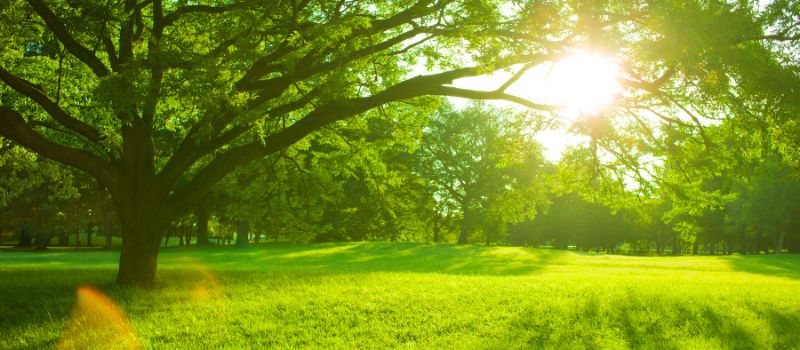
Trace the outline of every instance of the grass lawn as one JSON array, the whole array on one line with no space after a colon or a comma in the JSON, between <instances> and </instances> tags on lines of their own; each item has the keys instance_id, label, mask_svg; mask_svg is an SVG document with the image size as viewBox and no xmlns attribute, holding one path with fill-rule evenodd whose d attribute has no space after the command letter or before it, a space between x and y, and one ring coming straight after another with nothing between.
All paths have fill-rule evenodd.
<instances>
[{"instance_id":1,"label":"grass lawn","mask_svg":"<svg viewBox=\"0 0 800 350\"><path fill-rule=\"evenodd\" d=\"M134 342L145 348L342 348L468 349L561 348L679 348L702 349L727 348L800 349L800 256L662 257L609 256L527 248L408 244L359 243L297 246L272 246L248 248L165 249L161 252L157 287L153 290L119 288L111 284L119 252L96 251L0 252L0 348L46 348L58 345L80 347L89 342L103 349ZM109 298L123 316L114 316L114 305L75 292L82 285L91 285Z\"/></svg>"}]
</instances>

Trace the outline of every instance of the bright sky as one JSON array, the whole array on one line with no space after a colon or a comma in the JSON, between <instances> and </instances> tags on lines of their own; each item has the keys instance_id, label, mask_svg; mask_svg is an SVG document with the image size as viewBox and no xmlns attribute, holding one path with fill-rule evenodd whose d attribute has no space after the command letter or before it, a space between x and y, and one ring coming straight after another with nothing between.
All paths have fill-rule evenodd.
<instances>
[{"instance_id":1,"label":"bright sky","mask_svg":"<svg viewBox=\"0 0 800 350\"><path fill-rule=\"evenodd\" d=\"M535 102L562 106L557 116L563 127L568 127L571 121L593 114L611 103L621 91L617 78L620 69L611 57L587 51L577 51L551 64L544 64L531 69L506 91L511 94L529 99ZM544 146L546 159L553 161L559 160L563 151L570 145L574 145L586 141L586 137L571 134L562 129L540 132L535 137ZM496 74L456 80L453 85L463 88L478 90L493 90L502 85L513 74L505 72ZM452 102L459 107L468 104L466 99L451 98ZM503 101L491 102L504 107L512 106L520 107L512 103Z\"/></svg>"}]
</instances>

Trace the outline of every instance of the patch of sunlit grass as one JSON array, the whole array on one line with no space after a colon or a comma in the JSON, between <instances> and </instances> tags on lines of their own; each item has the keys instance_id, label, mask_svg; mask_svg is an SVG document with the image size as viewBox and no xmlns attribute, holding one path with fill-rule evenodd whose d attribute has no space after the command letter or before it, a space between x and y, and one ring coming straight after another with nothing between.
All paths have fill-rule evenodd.
<instances>
[{"instance_id":1,"label":"patch of sunlit grass","mask_svg":"<svg viewBox=\"0 0 800 350\"><path fill-rule=\"evenodd\" d=\"M161 254L158 286L154 290L126 289L110 285L118 252L88 252L55 254L19 253L0 254L0 348L50 348L71 331L71 316L82 299L74 293L80 285L95 285L130 321L131 334L143 348L497 348L793 348L800 344L800 260L799 256L651 257L612 256L510 247L361 243L300 246L277 246L250 248L167 249Z\"/></svg>"}]
</instances>

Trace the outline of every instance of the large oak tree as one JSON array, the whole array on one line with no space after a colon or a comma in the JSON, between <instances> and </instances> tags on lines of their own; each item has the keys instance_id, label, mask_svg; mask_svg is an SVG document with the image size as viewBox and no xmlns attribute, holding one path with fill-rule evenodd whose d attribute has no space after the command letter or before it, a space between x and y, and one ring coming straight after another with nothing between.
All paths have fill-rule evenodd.
<instances>
[{"instance_id":1,"label":"large oak tree","mask_svg":"<svg viewBox=\"0 0 800 350\"><path fill-rule=\"evenodd\" d=\"M193 0L6 0L0 14L0 135L49 158L82 170L96 178L110 193L121 223L123 240L117 283L149 285L154 281L160 239L171 221L198 203L213 185L238 168L290 146L311 133L364 112L400 103L412 103L420 96L443 95L479 99L505 99L537 110L553 109L506 93L506 89L526 70L554 59L575 45L601 46L638 60L625 71L631 88L654 96L667 82L677 80L693 85L705 62L742 41L763 37L763 25L746 15L747 4L668 4L633 1L345 0ZM455 79L485 74L502 68L513 71L510 80L481 92L453 87ZM688 41L683 35L706 30L731 14L738 37L700 34ZM675 18L692 19L705 16L711 20L670 24Z\"/></svg>"}]
</instances>

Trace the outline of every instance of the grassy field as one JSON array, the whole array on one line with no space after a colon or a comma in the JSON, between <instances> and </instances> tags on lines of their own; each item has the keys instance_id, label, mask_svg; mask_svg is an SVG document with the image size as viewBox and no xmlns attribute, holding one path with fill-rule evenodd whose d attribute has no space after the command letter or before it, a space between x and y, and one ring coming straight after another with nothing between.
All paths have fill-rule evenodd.
<instances>
[{"instance_id":1,"label":"grassy field","mask_svg":"<svg viewBox=\"0 0 800 350\"><path fill-rule=\"evenodd\" d=\"M161 254L157 288L153 290L127 289L112 286L118 253L98 251L4 252L0 253L0 348L36 348L81 346L88 343L104 348L134 343L146 348L403 348L408 349L623 348L725 348L800 349L800 256L662 257L614 256L508 247L362 243L247 248L164 249ZM84 285L94 286L102 294L80 289Z\"/></svg>"}]
</instances>

